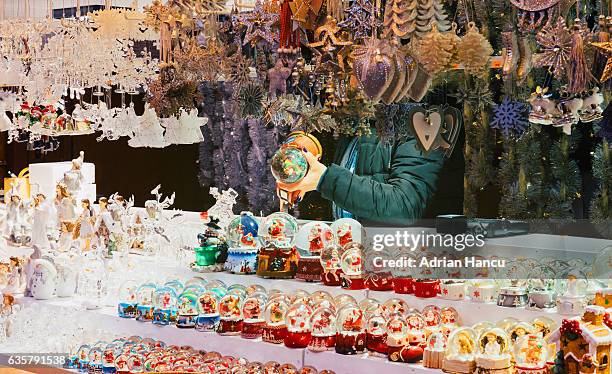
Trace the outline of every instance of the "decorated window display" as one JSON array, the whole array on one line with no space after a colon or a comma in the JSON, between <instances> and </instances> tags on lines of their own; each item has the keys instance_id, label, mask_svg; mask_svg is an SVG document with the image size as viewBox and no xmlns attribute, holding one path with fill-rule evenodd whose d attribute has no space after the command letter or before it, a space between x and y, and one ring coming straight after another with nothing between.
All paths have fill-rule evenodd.
<instances>
[{"instance_id":1,"label":"decorated window display","mask_svg":"<svg viewBox=\"0 0 612 374\"><path fill-rule=\"evenodd\" d=\"M237 217L231 221L227 228L228 247L229 246L227 259L225 263L225 269L233 273L242 274L250 274L255 273L257 264L257 254L259 249L258 232L259 224L251 212L241 212L240 216Z\"/></svg>"},{"instance_id":2,"label":"decorated window display","mask_svg":"<svg viewBox=\"0 0 612 374\"><path fill-rule=\"evenodd\" d=\"M259 237L262 242L262 246L258 259L257 275L272 278L293 278L297 270L298 255L297 250L294 245L294 239L298 230L298 224L295 218L285 213L278 212L272 214L265 218L259 227Z\"/></svg>"},{"instance_id":3,"label":"decorated window display","mask_svg":"<svg viewBox=\"0 0 612 374\"><path fill-rule=\"evenodd\" d=\"M230 292L221 298L218 305L220 320L217 332L222 335L239 335L242 330L243 319L241 307L241 297L235 294Z\"/></svg>"},{"instance_id":4,"label":"decorated window display","mask_svg":"<svg viewBox=\"0 0 612 374\"><path fill-rule=\"evenodd\" d=\"M297 269L296 278L308 281L320 281L323 270L321 264L321 251L332 243L334 238L332 230L327 224L320 222L309 222L301 227L296 236L295 244L300 256Z\"/></svg>"},{"instance_id":5,"label":"decorated window display","mask_svg":"<svg viewBox=\"0 0 612 374\"><path fill-rule=\"evenodd\" d=\"M341 354L350 355L360 353L365 351L366 337L366 318L363 311L357 305L346 305L338 310L337 319L337 332L335 348L336 352Z\"/></svg>"}]
</instances>

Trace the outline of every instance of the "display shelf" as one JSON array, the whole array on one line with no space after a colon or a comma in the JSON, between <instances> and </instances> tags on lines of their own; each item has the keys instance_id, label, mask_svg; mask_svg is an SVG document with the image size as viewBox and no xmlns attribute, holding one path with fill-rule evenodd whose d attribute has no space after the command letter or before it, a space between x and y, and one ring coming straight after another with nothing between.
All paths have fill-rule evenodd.
<instances>
[{"instance_id":1,"label":"display shelf","mask_svg":"<svg viewBox=\"0 0 612 374\"><path fill-rule=\"evenodd\" d=\"M401 363L391 362L385 357L373 356L366 353L355 355L346 355L338 354L333 351L317 352L306 350L304 354L304 364L312 366L316 368L320 367L332 370L337 374L373 373L396 374L414 373L423 374L443 374L442 370L426 368L419 364Z\"/></svg>"}]
</instances>

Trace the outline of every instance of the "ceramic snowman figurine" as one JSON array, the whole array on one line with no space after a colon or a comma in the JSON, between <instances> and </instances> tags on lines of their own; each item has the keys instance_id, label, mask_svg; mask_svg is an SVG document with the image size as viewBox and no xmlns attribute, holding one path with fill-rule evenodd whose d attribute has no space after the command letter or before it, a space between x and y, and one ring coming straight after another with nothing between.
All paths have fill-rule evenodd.
<instances>
[{"instance_id":1,"label":"ceramic snowman figurine","mask_svg":"<svg viewBox=\"0 0 612 374\"><path fill-rule=\"evenodd\" d=\"M81 170L83 164L84 158L84 151L80 151L79 157L72 160L72 166L70 170L64 173L62 180L60 182L66 185L69 191L72 196L76 197L80 196L81 192L81 187L85 180L84 176Z\"/></svg>"},{"instance_id":2,"label":"ceramic snowman figurine","mask_svg":"<svg viewBox=\"0 0 612 374\"><path fill-rule=\"evenodd\" d=\"M44 300L52 298L54 296L56 285L57 270L51 261L44 259L40 259L34 260L34 267L30 288L31 293L34 298L38 300Z\"/></svg>"},{"instance_id":3,"label":"ceramic snowman figurine","mask_svg":"<svg viewBox=\"0 0 612 374\"><path fill-rule=\"evenodd\" d=\"M33 251L24 267L24 271L26 279L25 296L31 297L31 284L34 272L34 264L35 260L40 259L42 256L41 250L35 245L33 245Z\"/></svg>"},{"instance_id":4,"label":"ceramic snowman figurine","mask_svg":"<svg viewBox=\"0 0 612 374\"><path fill-rule=\"evenodd\" d=\"M42 249L49 249L51 246L48 236L48 223L51 216L51 208L44 194L37 194L33 201L32 227L31 240L32 245Z\"/></svg>"}]
</instances>

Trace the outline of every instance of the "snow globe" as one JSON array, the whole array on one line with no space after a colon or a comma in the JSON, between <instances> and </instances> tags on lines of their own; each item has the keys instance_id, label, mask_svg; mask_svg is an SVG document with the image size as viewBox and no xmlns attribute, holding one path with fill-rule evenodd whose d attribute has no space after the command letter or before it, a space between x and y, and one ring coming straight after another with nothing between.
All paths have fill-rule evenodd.
<instances>
[{"instance_id":1,"label":"snow globe","mask_svg":"<svg viewBox=\"0 0 612 374\"><path fill-rule=\"evenodd\" d=\"M534 326L526 322L518 322L511 326L506 329L507 334L510 340L510 344L514 344L519 338L525 335L535 333Z\"/></svg>"},{"instance_id":2,"label":"snow globe","mask_svg":"<svg viewBox=\"0 0 612 374\"><path fill-rule=\"evenodd\" d=\"M257 256L259 244L258 239L258 231L259 223L251 212L247 212L243 211L239 216L233 219L227 227L228 255L225 265L225 270L238 274L251 274L255 273L257 262Z\"/></svg>"},{"instance_id":3,"label":"snow globe","mask_svg":"<svg viewBox=\"0 0 612 374\"><path fill-rule=\"evenodd\" d=\"M557 328L557 323L550 318L543 316L532 318L531 323L534 329L534 333L539 334L542 338L547 338L549 334Z\"/></svg>"},{"instance_id":4,"label":"snow globe","mask_svg":"<svg viewBox=\"0 0 612 374\"><path fill-rule=\"evenodd\" d=\"M452 307L443 307L440 311L440 324L441 322L440 329L445 335L449 336L450 332L456 328L460 325L459 313Z\"/></svg>"},{"instance_id":5,"label":"snow globe","mask_svg":"<svg viewBox=\"0 0 612 374\"><path fill-rule=\"evenodd\" d=\"M584 285L586 283L584 279L579 280L575 275L570 275L567 280L565 292L557 298L556 303L558 313L562 315L582 315L587 303L584 291L580 285Z\"/></svg>"},{"instance_id":6,"label":"snow globe","mask_svg":"<svg viewBox=\"0 0 612 374\"><path fill-rule=\"evenodd\" d=\"M333 242L333 236L331 228L325 223L315 221L303 225L296 236L295 244L300 256L299 258L296 278L308 281L320 281L323 270L321 264L321 253L323 249Z\"/></svg>"},{"instance_id":7,"label":"snow globe","mask_svg":"<svg viewBox=\"0 0 612 374\"><path fill-rule=\"evenodd\" d=\"M547 366L548 358L548 352L547 345L543 338L535 334L527 334L518 339L513 346L515 364L514 367L517 374L545 374L549 372Z\"/></svg>"},{"instance_id":8,"label":"snow globe","mask_svg":"<svg viewBox=\"0 0 612 374\"><path fill-rule=\"evenodd\" d=\"M340 256L342 252L342 248L336 243L329 243L321 252L320 263L321 261L322 270L321 279L323 283L328 286L341 286L341 280L342 272L340 264Z\"/></svg>"},{"instance_id":9,"label":"snow globe","mask_svg":"<svg viewBox=\"0 0 612 374\"><path fill-rule=\"evenodd\" d=\"M442 367L444 357L444 353L446 349L447 337L441 332L433 332L428 338L428 339L423 352L423 367L441 369Z\"/></svg>"},{"instance_id":10,"label":"snow globe","mask_svg":"<svg viewBox=\"0 0 612 374\"><path fill-rule=\"evenodd\" d=\"M270 215L265 218L259 227L259 234L262 244L258 258L257 275L268 278L294 278L297 269L298 257L297 250L293 244L295 236L298 230L298 224L296 219L287 213L278 212Z\"/></svg>"},{"instance_id":11,"label":"snow globe","mask_svg":"<svg viewBox=\"0 0 612 374\"><path fill-rule=\"evenodd\" d=\"M475 323L472 327L472 328L478 336L484 331L492 328L497 326L495 324L489 321L481 321L477 323Z\"/></svg>"},{"instance_id":12,"label":"snow globe","mask_svg":"<svg viewBox=\"0 0 612 374\"><path fill-rule=\"evenodd\" d=\"M382 313L385 318L389 318L392 314L397 313L401 315L406 315L408 312L408 306L406 302L402 299L396 298L391 298L384 302L381 308Z\"/></svg>"},{"instance_id":13,"label":"snow globe","mask_svg":"<svg viewBox=\"0 0 612 374\"><path fill-rule=\"evenodd\" d=\"M407 338L410 345L417 346L424 346L426 342L426 334L425 332L426 324L424 319L420 313L413 312L406 315L406 322L408 326Z\"/></svg>"},{"instance_id":14,"label":"snow globe","mask_svg":"<svg viewBox=\"0 0 612 374\"><path fill-rule=\"evenodd\" d=\"M184 288L184 284L178 279L170 279L163 284L164 287L168 287L172 288L177 295L181 293L182 292Z\"/></svg>"},{"instance_id":15,"label":"snow globe","mask_svg":"<svg viewBox=\"0 0 612 374\"><path fill-rule=\"evenodd\" d=\"M282 184L291 186L299 183L307 175L309 164L302 150L305 149L319 159L322 154L322 148L320 142L313 135L298 131L291 133L271 159L271 167L272 173L277 182L278 190L278 194L281 201L280 210L283 211L287 207L293 206L298 196L297 191L289 192L278 185Z\"/></svg>"},{"instance_id":16,"label":"snow globe","mask_svg":"<svg viewBox=\"0 0 612 374\"><path fill-rule=\"evenodd\" d=\"M287 334L287 328L285 322L285 317L288 307L283 297L277 297L272 299L267 303L264 314L265 316L265 324L262 330L262 340L266 342L277 344L283 343Z\"/></svg>"},{"instance_id":17,"label":"snow globe","mask_svg":"<svg viewBox=\"0 0 612 374\"><path fill-rule=\"evenodd\" d=\"M325 351L333 349L335 345L336 331L336 314L332 309L325 307L320 307L314 311L311 317L310 322L312 332L311 334L312 338L307 348L312 351Z\"/></svg>"},{"instance_id":18,"label":"snow globe","mask_svg":"<svg viewBox=\"0 0 612 374\"><path fill-rule=\"evenodd\" d=\"M360 243L352 242L344 246L340 260L340 264L342 271L341 282L342 288L353 290L360 290L365 288L365 281L363 273L363 266L364 248Z\"/></svg>"},{"instance_id":19,"label":"snow globe","mask_svg":"<svg viewBox=\"0 0 612 374\"><path fill-rule=\"evenodd\" d=\"M194 328L198 314L198 296L196 292L192 289L187 288L178 296L178 309L176 326L180 328ZM194 287L196 286L189 286Z\"/></svg>"},{"instance_id":20,"label":"snow globe","mask_svg":"<svg viewBox=\"0 0 612 374\"><path fill-rule=\"evenodd\" d=\"M207 290L198 296L198 315L195 327L197 331L212 332L217 330L219 321L218 304L219 300L224 294L214 292L214 291Z\"/></svg>"},{"instance_id":21,"label":"snow globe","mask_svg":"<svg viewBox=\"0 0 612 374\"><path fill-rule=\"evenodd\" d=\"M103 350L100 346L95 346L90 349L88 356L88 361L87 368L89 372L101 372L103 365Z\"/></svg>"},{"instance_id":22,"label":"snow globe","mask_svg":"<svg viewBox=\"0 0 612 374\"><path fill-rule=\"evenodd\" d=\"M454 330L449 336L442 367L442 370L446 372L459 373L473 373L475 369L475 356L477 352L475 332L470 328L465 327Z\"/></svg>"},{"instance_id":23,"label":"snow globe","mask_svg":"<svg viewBox=\"0 0 612 374\"><path fill-rule=\"evenodd\" d=\"M386 324L388 352L388 357L389 361L398 362L416 362L422 355L422 348L418 346L412 346L410 345L408 336L409 328L408 324L404 316L398 313L394 313L390 315Z\"/></svg>"},{"instance_id":24,"label":"snow globe","mask_svg":"<svg viewBox=\"0 0 612 374\"><path fill-rule=\"evenodd\" d=\"M197 235L198 243L198 247L194 247L195 257L195 262L191 266L192 270L200 272L207 272L222 271L227 257L227 242L223 231L218 224L219 219L210 219L206 226L205 232Z\"/></svg>"},{"instance_id":25,"label":"snow globe","mask_svg":"<svg viewBox=\"0 0 612 374\"><path fill-rule=\"evenodd\" d=\"M331 229L333 234L336 239L337 244L341 247L349 243L354 242L362 244L365 237L362 225L357 220L350 218L341 218L334 221L331 225Z\"/></svg>"},{"instance_id":26,"label":"snow globe","mask_svg":"<svg viewBox=\"0 0 612 374\"><path fill-rule=\"evenodd\" d=\"M311 332L310 319L312 315L312 311L311 307L303 303L294 303L287 311L285 317L285 322L287 329L287 333L284 340L285 347L294 348L306 348L312 339Z\"/></svg>"},{"instance_id":27,"label":"snow globe","mask_svg":"<svg viewBox=\"0 0 612 374\"><path fill-rule=\"evenodd\" d=\"M153 303L154 297L157 287L154 283L146 283L137 288L136 294L137 300L137 310L136 319L137 321L148 322L153 320L154 314L154 305Z\"/></svg>"},{"instance_id":28,"label":"snow globe","mask_svg":"<svg viewBox=\"0 0 612 374\"><path fill-rule=\"evenodd\" d=\"M440 330L441 316L441 309L437 306L433 305L429 305L424 307L421 313L425 323L424 330L427 338L432 333Z\"/></svg>"},{"instance_id":29,"label":"snow globe","mask_svg":"<svg viewBox=\"0 0 612 374\"><path fill-rule=\"evenodd\" d=\"M386 318L381 313L373 313L371 314L365 314L369 316L366 323L366 347L371 355L380 356L386 356L388 352L386 324L387 322Z\"/></svg>"},{"instance_id":30,"label":"snow globe","mask_svg":"<svg viewBox=\"0 0 612 374\"><path fill-rule=\"evenodd\" d=\"M475 358L476 366L480 372L488 372L509 374L511 371L511 356L509 352L509 338L505 331L499 328L494 328L483 331L479 337L477 343L477 352Z\"/></svg>"},{"instance_id":31,"label":"snow globe","mask_svg":"<svg viewBox=\"0 0 612 374\"><path fill-rule=\"evenodd\" d=\"M248 297L242 305L243 324L242 325L241 338L254 339L262 336L262 330L265 323L264 314L266 299L265 294L258 293L254 293Z\"/></svg>"},{"instance_id":32,"label":"snow globe","mask_svg":"<svg viewBox=\"0 0 612 374\"><path fill-rule=\"evenodd\" d=\"M241 311L241 299L237 294L228 293L219 300L219 314L220 318L219 325L217 332L222 335L239 335L241 332L243 319Z\"/></svg>"},{"instance_id":33,"label":"snow globe","mask_svg":"<svg viewBox=\"0 0 612 374\"><path fill-rule=\"evenodd\" d=\"M177 295L174 288L166 286L162 286L155 291L154 298L154 302L153 323L159 325L167 325L175 320L177 311Z\"/></svg>"},{"instance_id":34,"label":"snow globe","mask_svg":"<svg viewBox=\"0 0 612 374\"><path fill-rule=\"evenodd\" d=\"M358 306L349 304L339 309L337 317L337 332L335 349L337 353L348 355L356 354L365 351L366 334L364 313Z\"/></svg>"},{"instance_id":35,"label":"snow globe","mask_svg":"<svg viewBox=\"0 0 612 374\"><path fill-rule=\"evenodd\" d=\"M137 314L137 283L133 280L128 280L121 285L119 292L118 312L118 316L122 318L135 318Z\"/></svg>"}]
</instances>

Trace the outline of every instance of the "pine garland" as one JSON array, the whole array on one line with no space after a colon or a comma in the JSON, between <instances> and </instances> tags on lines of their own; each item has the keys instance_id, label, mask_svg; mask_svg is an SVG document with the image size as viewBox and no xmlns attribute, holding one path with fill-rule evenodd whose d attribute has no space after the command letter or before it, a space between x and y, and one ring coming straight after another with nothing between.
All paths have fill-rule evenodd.
<instances>
[{"instance_id":1,"label":"pine garland","mask_svg":"<svg viewBox=\"0 0 612 374\"><path fill-rule=\"evenodd\" d=\"M591 203L590 212L592 220L601 234L608 238L612 237L612 228L610 224L610 219L612 215L612 205L610 199L610 188L612 185L612 161L610 153L610 147L607 140L603 139L601 144L597 146L593 159L593 174L599 185L596 193Z\"/></svg>"}]
</instances>

